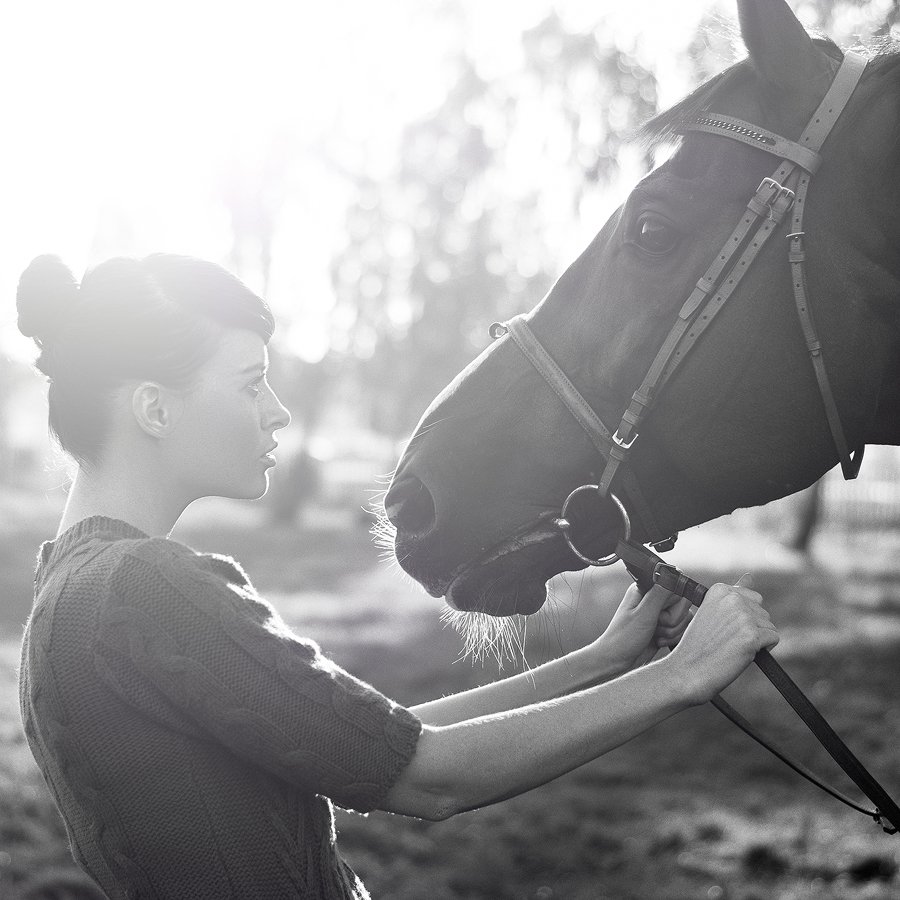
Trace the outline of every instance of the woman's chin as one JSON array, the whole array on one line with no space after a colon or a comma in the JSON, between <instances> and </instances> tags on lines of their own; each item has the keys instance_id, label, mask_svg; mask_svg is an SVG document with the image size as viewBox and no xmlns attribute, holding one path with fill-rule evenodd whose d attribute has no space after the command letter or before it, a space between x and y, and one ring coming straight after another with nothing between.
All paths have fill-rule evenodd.
<instances>
[{"instance_id":1,"label":"woman's chin","mask_svg":"<svg viewBox=\"0 0 900 900\"><path fill-rule=\"evenodd\" d=\"M256 473L256 474L237 484L222 485L219 489L209 492L208 496L218 496L226 499L241 500L260 500L267 494L270 486L268 472Z\"/></svg>"},{"instance_id":2,"label":"woman's chin","mask_svg":"<svg viewBox=\"0 0 900 900\"><path fill-rule=\"evenodd\" d=\"M260 500L267 494L270 486L269 482L268 471L263 476L263 480L261 484L257 484L253 489L252 488L245 499L254 500Z\"/></svg>"}]
</instances>

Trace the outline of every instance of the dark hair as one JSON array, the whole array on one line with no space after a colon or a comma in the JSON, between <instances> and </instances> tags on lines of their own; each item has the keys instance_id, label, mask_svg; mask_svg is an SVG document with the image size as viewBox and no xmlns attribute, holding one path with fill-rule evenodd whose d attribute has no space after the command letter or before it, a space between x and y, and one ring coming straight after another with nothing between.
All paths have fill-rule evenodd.
<instances>
[{"instance_id":1,"label":"dark hair","mask_svg":"<svg viewBox=\"0 0 900 900\"><path fill-rule=\"evenodd\" d=\"M198 369L214 355L226 327L251 329L268 342L274 330L274 320L268 305L225 269L211 262L185 256L158 253L142 258L113 258L87 271L80 287L70 270L55 256L38 256L22 274L17 291L18 327L23 334L33 338L41 352L35 364L49 379L49 428L61 447L82 463L96 462L108 430L110 393L128 379L151 379L174 388L189 387Z\"/></svg>"}]
</instances>

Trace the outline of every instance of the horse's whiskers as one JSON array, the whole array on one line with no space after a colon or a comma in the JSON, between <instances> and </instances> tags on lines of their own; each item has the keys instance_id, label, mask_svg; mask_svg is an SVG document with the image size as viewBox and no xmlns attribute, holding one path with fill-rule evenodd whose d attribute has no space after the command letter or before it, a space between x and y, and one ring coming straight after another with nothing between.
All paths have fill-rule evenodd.
<instances>
[{"instance_id":1,"label":"horse's whiskers","mask_svg":"<svg viewBox=\"0 0 900 900\"><path fill-rule=\"evenodd\" d=\"M463 648L460 653L460 659L470 657L473 663L479 662L483 663L489 658L495 659L499 669L503 668L505 662L517 663L520 659L524 668L529 668L525 654L525 637L527 625L527 616L494 617L482 612L462 612L446 607L441 612L441 620L459 633L463 642Z\"/></svg>"},{"instance_id":2,"label":"horse's whiskers","mask_svg":"<svg viewBox=\"0 0 900 900\"><path fill-rule=\"evenodd\" d=\"M386 515L384 508L383 499L385 492L381 491L369 500L369 511L375 519L370 529L374 542L379 549L383 551L385 556L394 553L396 533L396 528Z\"/></svg>"},{"instance_id":3,"label":"horse's whiskers","mask_svg":"<svg viewBox=\"0 0 900 900\"><path fill-rule=\"evenodd\" d=\"M527 616L495 617L480 612L464 613L445 607L440 614L445 625L451 625L461 636L464 644L459 658L470 657L474 662L483 662L489 658L495 659L499 668L503 669L505 662L520 663L524 669L530 668L526 659L525 644ZM382 557L398 570L402 571L395 553L396 528L386 515L383 502L385 491L374 492L369 502L369 510L374 518L370 531Z\"/></svg>"}]
</instances>

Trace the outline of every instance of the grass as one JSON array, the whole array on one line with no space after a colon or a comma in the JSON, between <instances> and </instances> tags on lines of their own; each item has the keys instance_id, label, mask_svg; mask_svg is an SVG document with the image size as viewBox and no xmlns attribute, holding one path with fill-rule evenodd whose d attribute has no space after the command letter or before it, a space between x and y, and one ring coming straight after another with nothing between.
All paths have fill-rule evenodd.
<instances>
[{"instance_id":1,"label":"grass","mask_svg":"<svg viewBox=\"0 0 900 900\"><path fill-rule=\"evenodd\" d=\"M467 898L471 900L705 900L883 900L900 896L900 842L805 783L707 706L683 713L601 759L524 796L438 824L386 814L338 814L339 844L376 899ZM410 704L496 677L496 669L456 661L460 641L438 624L438 606L381 563L360 523L335 517L272 530L255 527L249 518L226 526L219 515L188 525L178 536L195 547L233 554L293 626L317 639L331 656L399 701ZM784 635L776 655L890 792L900 790L900 704L900 578L886 565L870 576L847 564L838 570L760 565L754 565L759 587ZM62 828L21 736L15 699L17 640L29 605L31 560L38 542L53 528L50 515L28 515L4 533L2 544L0 646L0 897L15 896L27 879L55 870L72 871ZM620 571L605 570L583 583L577 575L556 589L562 602L579 598L577 611L561 609L558 620L528 642L529 656L536 662L557 646L573 647L588 639L627 583ZM762 677L749 672L727 695L732 702L803 761L844 787L846 781Z\"/></svg>"}]
</instances>

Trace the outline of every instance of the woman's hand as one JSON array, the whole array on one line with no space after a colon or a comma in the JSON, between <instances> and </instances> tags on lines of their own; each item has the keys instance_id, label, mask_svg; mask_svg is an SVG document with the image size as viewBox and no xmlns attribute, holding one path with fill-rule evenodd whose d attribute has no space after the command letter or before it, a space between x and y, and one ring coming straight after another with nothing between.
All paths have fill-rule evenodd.
<instances>
[{"instance_id":1,"label":"woman's hand","mask_svg":"<svg viewBox=\"0 0 900 900\"><path fill-rule=\"evenodd\" d=\"M767 611L762 607L762 597L745 585L745 579L740 579L737 585L716 584L709 589L701 606L695 613L679 644L667 661L678 667L679 678L683 680L689 696L699 703L709 700L734 680L752 661L759 650L777 645L779 637Z\"/></svg>"},{"instance_id":2,"label":"woman's hand","mask_svg":"<svg viewBox=\"0 0 900 900\"><path fill-rule=\"evenodd\" d=\"M642 597L636 585L631 585L627 590L608 627L593 645L598 657L615 660L616 673L621 673L650 661L661 647L675 647L690 622L690 606L687 600L656 585Z\"/></svg>"}]
</instances>

